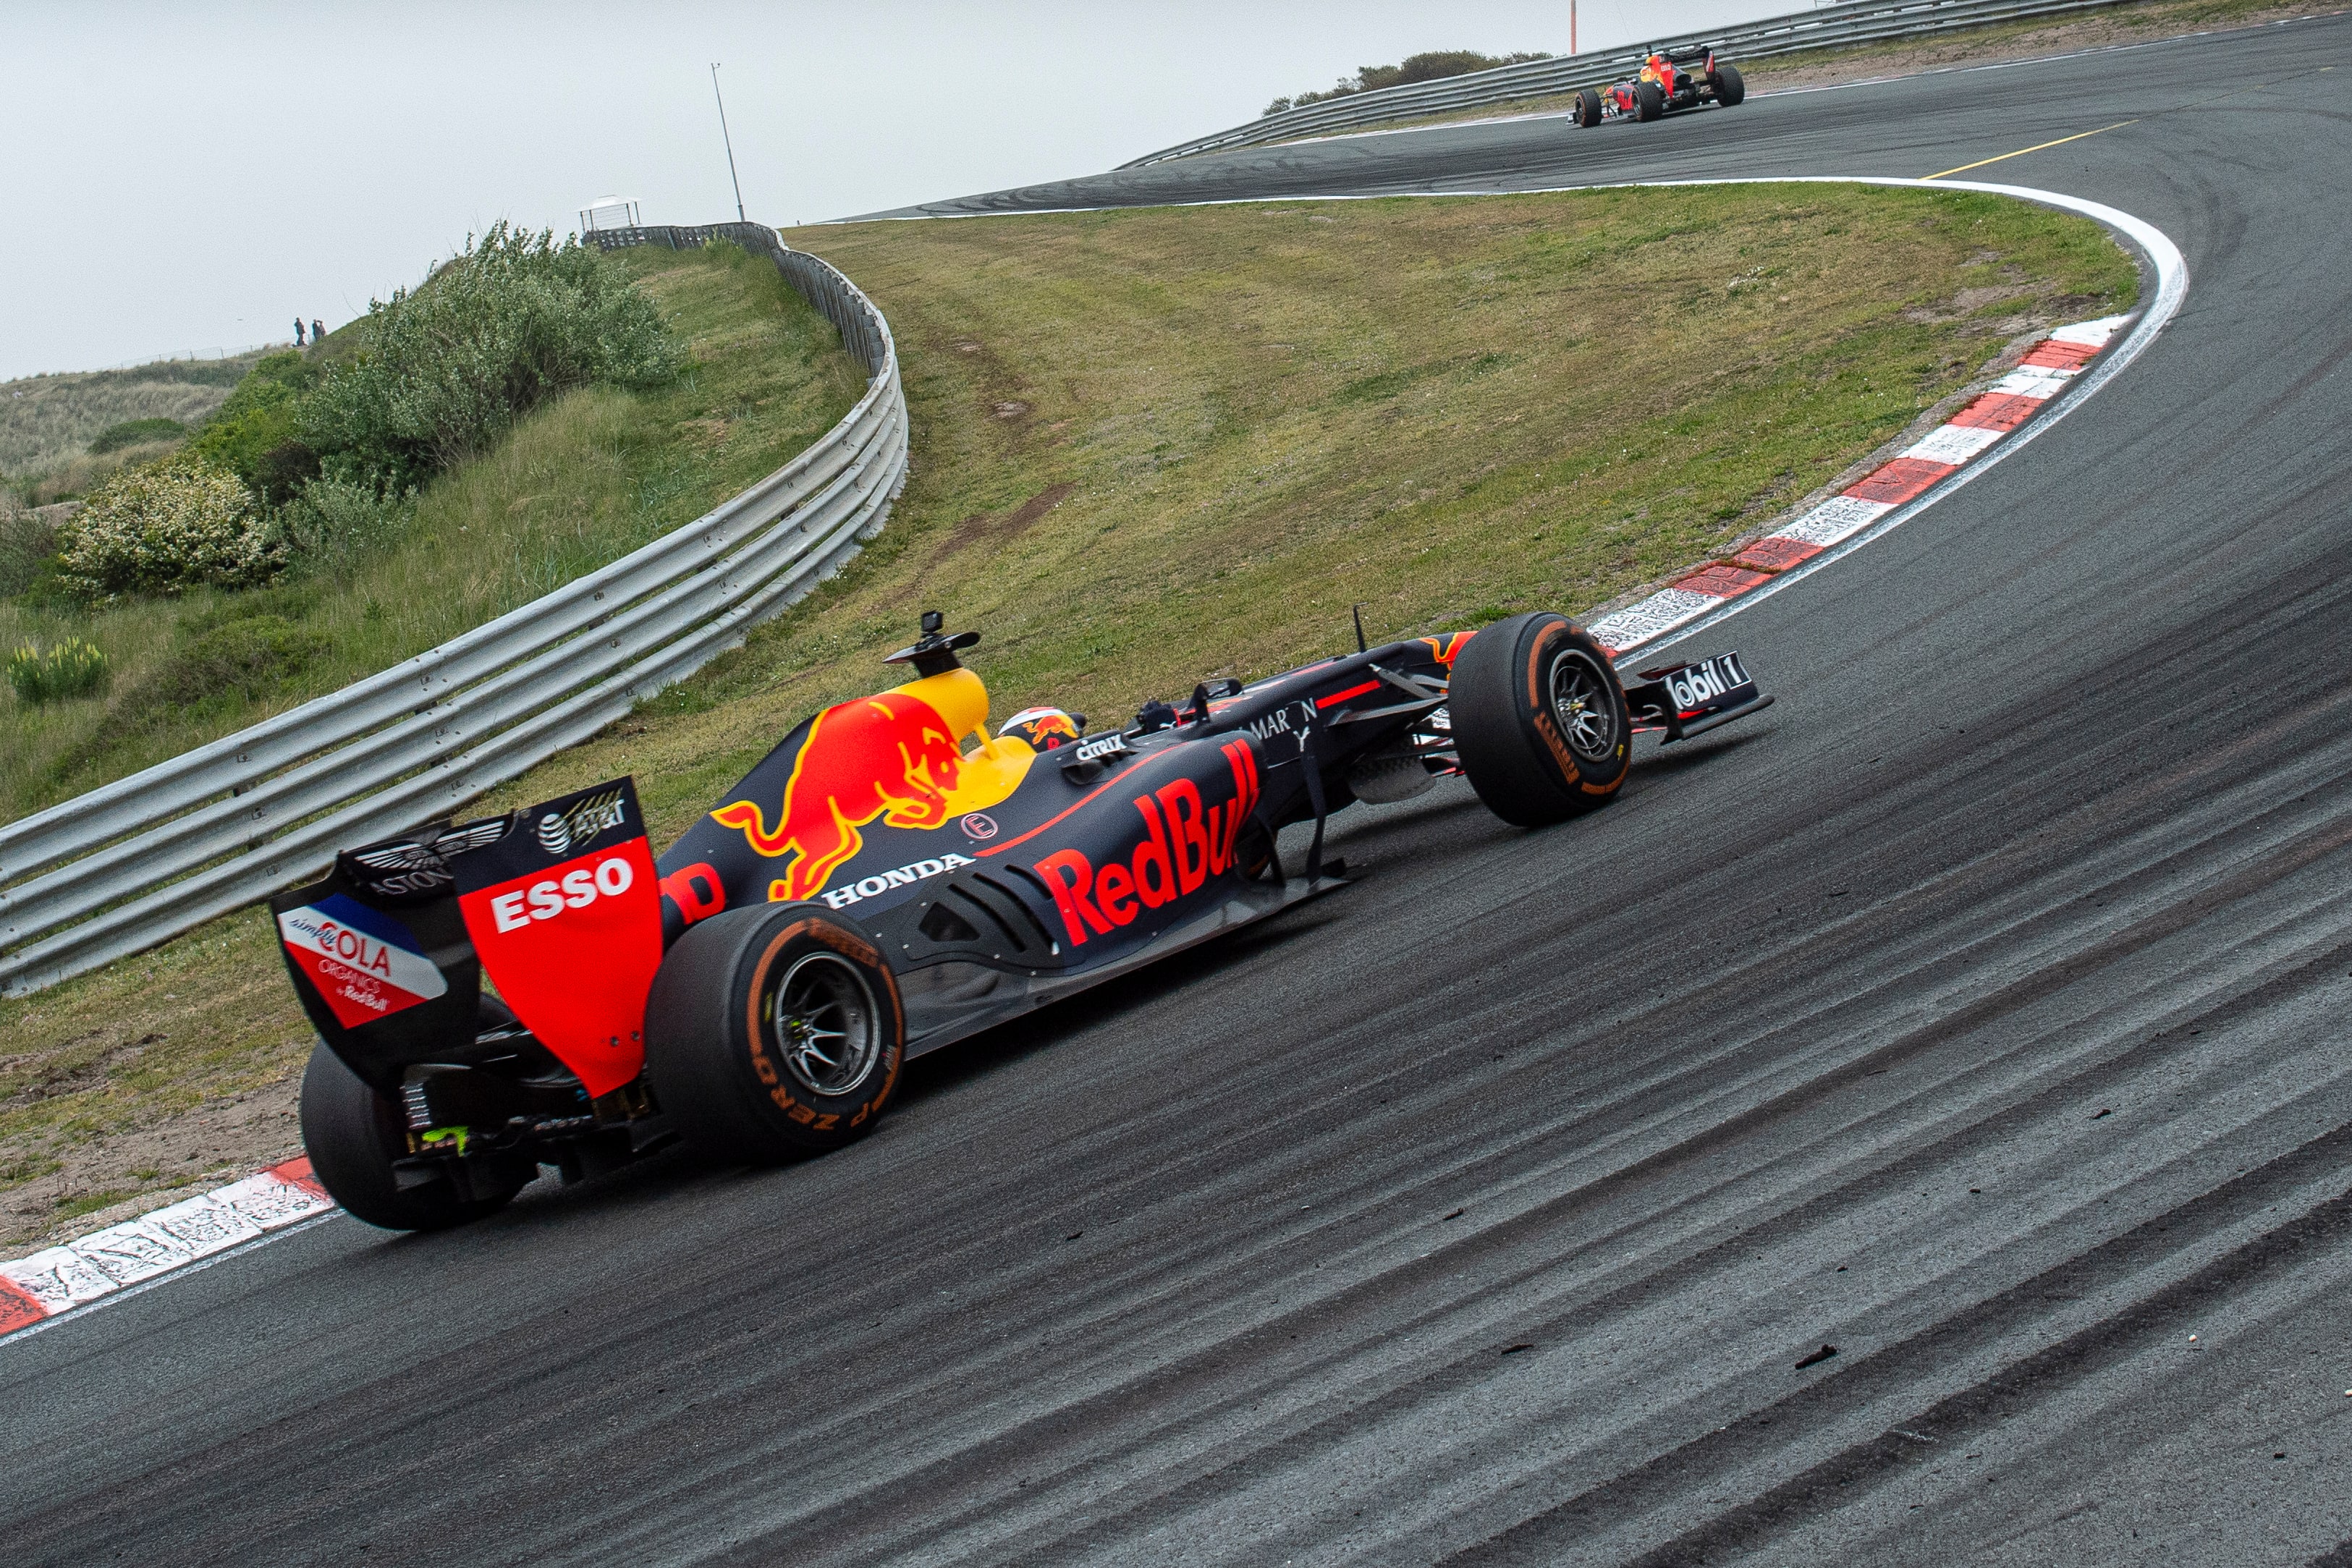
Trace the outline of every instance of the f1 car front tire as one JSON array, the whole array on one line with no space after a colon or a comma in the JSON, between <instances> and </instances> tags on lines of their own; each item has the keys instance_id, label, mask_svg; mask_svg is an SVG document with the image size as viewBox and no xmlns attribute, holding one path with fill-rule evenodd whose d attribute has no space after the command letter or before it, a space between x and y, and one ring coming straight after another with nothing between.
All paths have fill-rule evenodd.
<instances>
[{"instance_id":1,"label":"f1 car front tire","mask_svg":"<svg viewBox=\"0 0 2352 1568\"><path fill-rule=\"evenodd\" d=\"M1454 663L1447 702L1457 758L1482 802L1505 821L1528 828L1555 822L1603 805L1618 792L1629 769L1631 727L1623 691L1608 657L1586 632L1560 615L1538 612L1495 622L1479 631Z\"/></svg>"},{"instance_id":2,"label":"f1 car front tire","mask_svg":"<svg viewBox=\"0 0 2352 1568\"><path fill-rule=\"evenodd\" d=\"M1744 78L1736 68L1727 64L1719 64L1715 69L1711 78L1716 101L1722 107L1737 106L1744 100L1745 92Z\"/></svg>"},{"instance_id":3,"label":"f1 car front tire","mask_svg":"<svg viewBox=\"0 0 2352 1568\"><path fill-rule=\"evenodd\" d=\"M1591 128L1600 124L1603 118L1603 107L1600 91L1591 88L1586 88L1578 92L1576 103L1576 120L1581 128Z\"/></svg>"},{"instance_id":4,"label":"f1 car front tire","mask_svg":"<svg viewBox=\"0 0 2352 1568\"><path fill-rule=\"evenodd\" d=\"M453 1162L440 1174L418 1185L403 1186L394 1164L410 1154L405 1125L396 1105L361 1079L322 1040L314 1048L299 1092L299 1124L313 1172L331 1197L354 1217L381 1228L431 1231L478 1219L503 1207L538 1172L530 1161L518 1166L479 1157Z\"/></svg>"},{"instance_id":5,"label":"f1 car front tire","mask_svg":"<svg viewBox=\"0 0 2352 1568\"><path fill-rule=\"evenodd\" d=\"M1651 121L1660 118L1664 111L1665 99L1663 89L1657 83L1644 80L1635 83L1635 117L1638 121Z\"/></svg>"},{"instance_id":6,"label":"f1 car front tire","mask_svg":"<svg viewBox=\"0 0 2352 1568\"><path fill-rule=\"evenodd\" d=\"M646 1025L647 1071L659 1103L688 1145L712 1160L764 1164L843 1146L872 1128L894 1091L905 1052L904 1014L894 980L881 955L866 937L816 904L776 903L724 913L690 927L666 956L648 998Z\"/></svg>"}]
</instances>

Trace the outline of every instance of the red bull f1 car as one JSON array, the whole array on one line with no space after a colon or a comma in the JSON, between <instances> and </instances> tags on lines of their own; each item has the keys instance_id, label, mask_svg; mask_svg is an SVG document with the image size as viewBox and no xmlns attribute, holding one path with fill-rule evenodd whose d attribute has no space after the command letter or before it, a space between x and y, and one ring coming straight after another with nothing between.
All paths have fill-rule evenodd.
<instances>
[{"instance_id":1,"label":"red bull f1 car","mask_svg":"<svg viewBox=\"0 0 2352 1568\"><path fill-rule=\"evenodd\" d=\"M1719 61L1712 51L1702 48L1673 54L1656 51L1647 57L1636 78L1605 87L1589 87L1579 91L1575 113L1579 125L1590 129L1606 119L1627 117L1641 121L1652 121L1669 112L1713 103L1728 109L1744 101L1744 80L1738 68L1727 61Z\"/></svg>"},{"instance_id":2,"label":"red bull f1 car","mask_svg":"<svg viewBox=\"0 0 2352 1568\"><path fill-rule=\"evenodd\" d=\"M1322 852L1326 818L1351 803L1402 800L1456 773L1507 821L1540 827L1606 804L1625 780L1633 735L1692 736L1769 706L1736 653L1648 671L1627 687L1604 650L1565 617L1536 612L1462 632L1387 643L1245 685L1223 680L1097 734L1078 716L1032 708L990 732L985 685L957 656L979 640L925 614L921 640L890 657L913 678L805 720L658 858L625 778L480 821L444 822L341 852L327 875L271 903L292 981L320 1037L300 1092L302 1134L317 1176L344 1208L379 1227L430 1229L489 1213L550 1165L572 1180L679 1140L718 1161L775 1161L841 1146L868 1131L888 1105L906 1061L1325 893L1346 877ZM1311 822L1312 837L1286 866L1277 835Z\"/></svg>"}]
</instances>

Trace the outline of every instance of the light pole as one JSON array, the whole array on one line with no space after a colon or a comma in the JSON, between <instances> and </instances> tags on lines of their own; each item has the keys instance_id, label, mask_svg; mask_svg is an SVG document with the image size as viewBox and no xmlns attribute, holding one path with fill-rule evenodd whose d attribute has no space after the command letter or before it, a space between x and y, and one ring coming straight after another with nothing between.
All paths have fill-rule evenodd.
<instances>
[{"instance_id":1,"label":"light pole","mask_svg":"<svg viewBox=\"0 0 2352 1568\"><path fill-rule=\"evenodd\" d=\"M1570 53L1572 57L1579 53L1576 0L1570 0Z\"/></svg>"},{"instance_id":2,"label":"light pole","mask_svg":"<svg viewBox=\"0 0 2352 1568\"><path fill-rule=\"evenodd\" d=\"M724 111L723 96L719 90L718 73L719 62L713 62L710 68L714 89L714 96L717 100L722 126L722 139L726 147L730 176L738 204L739 221L748 221L745 215L737 172L731 149L731 137L729 133Z\"/></svg>"}]
</instances>

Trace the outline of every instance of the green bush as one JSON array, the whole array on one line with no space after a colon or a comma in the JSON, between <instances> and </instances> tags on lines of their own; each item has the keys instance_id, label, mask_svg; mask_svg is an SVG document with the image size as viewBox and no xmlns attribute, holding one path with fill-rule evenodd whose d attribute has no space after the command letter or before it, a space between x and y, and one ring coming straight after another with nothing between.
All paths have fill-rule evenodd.
<instances>
[{"instance_id":1,"label":"green bush","mask_svg":"<svg viewBox=\"0 0 2352 1568\"><path fill-rule=\"evenodd\" d=\"M302 575L342 580L361 559L398 538L414 515L414 491L394 497L367 483L323 476L310 482L278 515L290 570Z\"/></svg>"},{"instance_id":2,"label":"green bush","mask_svg":"<svg viewBox=\"0 0 2352 1568\"><path fill-rule=\"evenodd\" d=\"M285 504L319 468L318 455L301 438L301 397L316 376L300 353L289 350L261 359L196 434L188 449L191 455L211 466L229 472L246 483L267 507Z\"/></svg>"},{"instance_id":3,"label":"green bush","mask_svg":"<svg viewBox=\"0 0 2352 1568\"><path fill-rule=\"evenodd\" d=\"M153 417L120 422L103 430L89 444L88 452L94 455L104 455L130 446L178 438L187 434L187 427L178 420L163 417Z\"/></svg>"},{"instance_id":4,"label":"green bush","mask_svg":"<svg viewBox=\"0 0 2352 1568\"><path fill-rule=\"evenodd\" d=\"M650 299L634 288L622 270L593 250L499 222L414 291L396 290L390 301L372 301L359 353L328 366L303 406L302 437L337 476L400 490L491 444L515 420L551 396L593 382L641 388L669 379L685 358Z\"/></svg>"},{"instance_id":5,"label":"green bush","mask_svg":"<svg viewBox=\"0 0 2352 1568\"><path fill-rule=\"evenodd\" d=\"M159 670L147 695L151 702L186 706L226 693L235 693L255 701L269 695L330 649L329 640L277 614L261 612L224 621L201 632Z\"/></svg>"},{"instance_id":6,"label":"green bush","mask_svg":"<svg viewBox=\"0 0 2352 1568\"><path fill-rule=\"evenodd\" d=\"M78 637L68 637L44 653L28 643L12 653L5 664L6 679L21 701L32 706L101 693L110 684L111 673L103 652Z\"/></svg>"},{"instance_id":7,"label":"green bush","mask_svg":"<svg viewBox=\"0 0 2352 1568\"><path fill-rule=\"evenodd\" d=\"M1520 52L1495 57L1470 49L1416 53L1394 66L1362 66L1354 76L1341 78L1329 91L1302 93L1293 98L1277 98L1264 111L1266 115L1361 92L1454 77L1551 57L1542 52Z\"/></svg>"},{"instance_id":8,"label":"green bush","mask_svg":"<svg viewBox=\"0 0 2352 1568\"><path fill-rule=\"evenodd\" d=\"M182 460L163 465L125 470L100 486L63 528L58 579L68 590L90 601L134 591L174 592L199 584L236 587L262 582L277 572L282 554L246 486L233 475L193 460Z\"/></svg>"},{"instance_id":9,"label":"green bush","mask_svg":"<svg viewBox=\"0 0 2352 1568\"><path fill-rule=\"evenodd\" d=\"M43 566L56 555L57 542L55 527L36 512L16 507L9 498L0 496L0 598L23 593L41 577Z\"/></svg>"}]
</instances>

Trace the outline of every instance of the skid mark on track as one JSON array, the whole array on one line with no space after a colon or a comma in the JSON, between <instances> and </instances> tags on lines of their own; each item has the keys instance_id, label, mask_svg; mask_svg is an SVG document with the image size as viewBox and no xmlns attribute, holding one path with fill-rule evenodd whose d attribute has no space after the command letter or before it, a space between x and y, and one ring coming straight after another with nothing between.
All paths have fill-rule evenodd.
<instances>
[{"instance_id":1,"label":"skid mark on track","mask_svg":"<svg viewBox=\"0 0 2352 1568\"><path fill-rule=\"evenodd\" d=\"M1540 1554L1564 1540L1608 1527L1629 1513L1654 1506L1692 1483L1695 1470L1727 1469L1742 1448L1778 1442L1761 1434L1773 1419L1819 1420L1814 1406L1868 1397L1905 1379L1904 1360L1950 1353L1951 1342L2004 1331L2011 1318L2038 1319L2048 1299L2096 1285L2102 1274L2129 1274L2177 1252L2176 1228L2213 1224L2265 1207L2278 1188L2320 1175L2335 1176L2352 1151L2352 1127L2343 1127L2008 1292L1938 1326L1944 1344L1928 1353L1916 1344L1865 1359L1806 1391L1648 1464L1593 1494L1570 1500L1446 1562L1556 1561ZM2352 1240L2352 1192L2338 1193L2082 1331L2005 1366L1999 1374L1903 1418L1898 1425L1955 1444L1977 1436L2023 1403L2043 1400L2146 1346L2153 1334L2171 1332L2188 1314L2244 1291L2273 1270L2299 1261L2307 1249ZM1858 1495L1840 1489L1878 1484L1900 1469L1923 1462L1917 1442L1890 1431L1842 1451L1762 1495L1630 1561L1642 1568L1718 1561L1712 1553L1748 1549L1827 1505L1852 1503ZM1840 1388L1845 1379L1879 1387Z\"/></svg>"}]
</instances>

